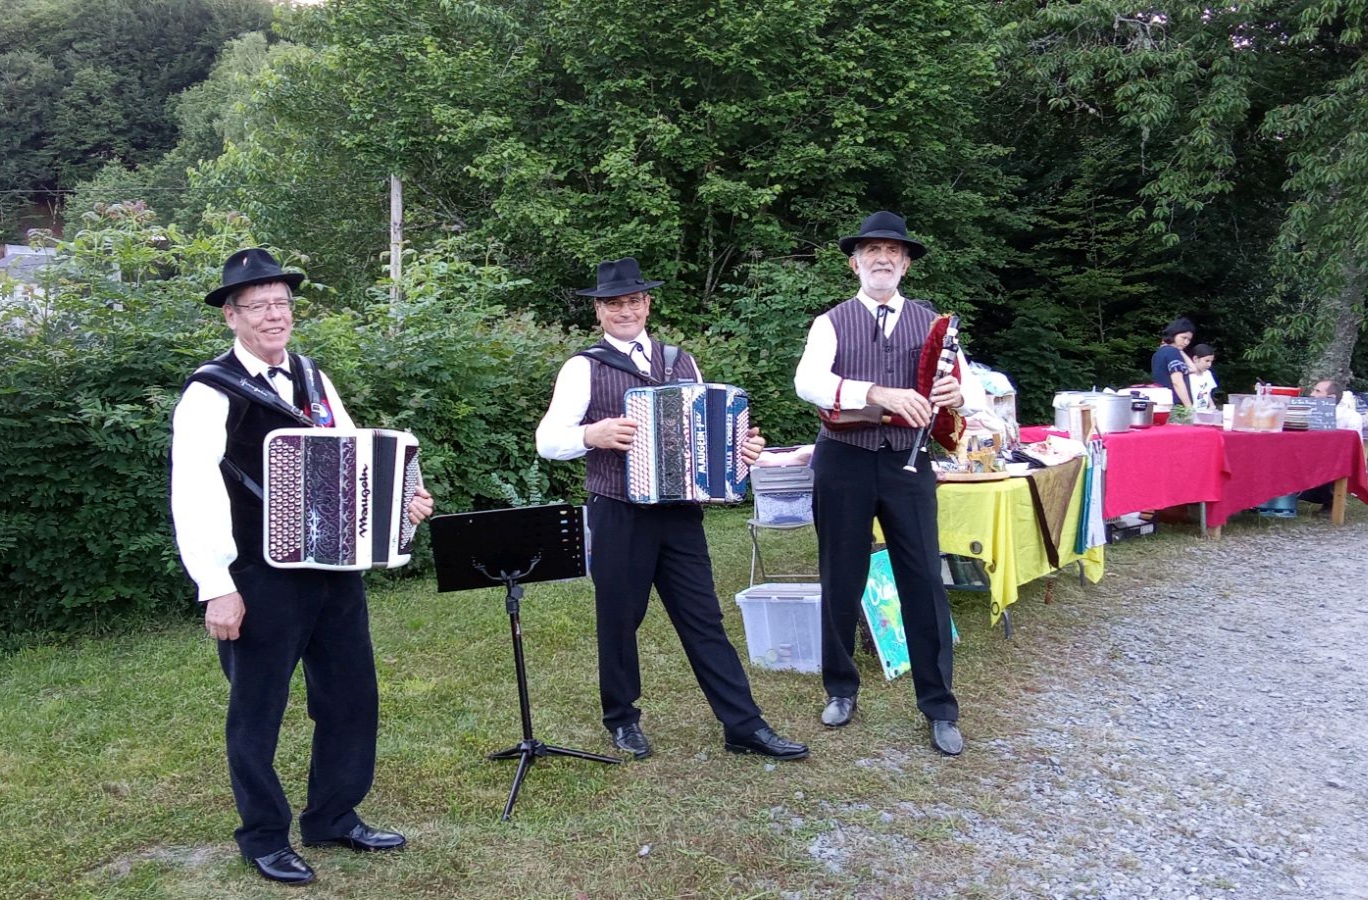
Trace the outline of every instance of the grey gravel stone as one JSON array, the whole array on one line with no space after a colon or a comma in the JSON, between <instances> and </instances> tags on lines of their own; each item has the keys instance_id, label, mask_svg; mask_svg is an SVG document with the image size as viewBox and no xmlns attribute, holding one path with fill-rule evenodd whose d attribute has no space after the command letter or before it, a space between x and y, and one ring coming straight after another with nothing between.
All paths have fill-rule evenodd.
<instances>
[{"instance_id":1,"label":"grey gravel stone","mask_svg":"<svg viewBox=\"0 0 1368 900\"><path fill-rule=\"evenodd\" d=\"M1015 708L1011 725L995 734L976 732L972 704L964 709L967 756L988 756L995 763L969 794L946 797L938 805L893 803L881 821L923 816L952 830L957 863L917 873L917 897L1206 898L1368 898L1368 652L1368 524L1292 523L1228 530L1224 541L1166 541L1162 553L1112 553L1104 581L1056 602L1096 603L1096 617L1051 638L1055 666ZM853 872L858 829L833 810L833 830L815 838L808 851L833 873ZM936 776L915 756L861 760L896 777ZM896 896L892 886L867 869L856 897ZM1018 628L1017 642L1032 640L1028 629ZM864 834L871 841L888 843L888 835Z\"/></svg>"}]
</instances>

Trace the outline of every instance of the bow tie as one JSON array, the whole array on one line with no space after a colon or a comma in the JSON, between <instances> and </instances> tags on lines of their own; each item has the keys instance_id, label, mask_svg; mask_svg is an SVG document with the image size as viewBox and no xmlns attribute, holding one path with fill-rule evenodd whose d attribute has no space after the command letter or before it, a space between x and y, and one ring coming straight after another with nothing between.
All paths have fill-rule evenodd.
<instances>
[{"instance_id":1,"label":"bow tie","mask_svg":"<svg viewBox=\"0 0 1368 900\"><path fill-rule=\"evenodd\" d=\"M282 375L288 379L291 377L289 371L282 367L271 366L268 369L266 374L268 379L272 379L278 375Z\"/></svg>"},{"instance_id":2,"label":"bow tie","mask_svg":"<svg viewBox=\"0 0 1368 900\"><path fill-rule=\"evenodd\" d=\"M892 311L886 304L881 304L877 307L876 314L876 325L872 340L876 342L882 337L886 337L885 332L885 324L888 317Z\"/></svg>"}]
</instances>

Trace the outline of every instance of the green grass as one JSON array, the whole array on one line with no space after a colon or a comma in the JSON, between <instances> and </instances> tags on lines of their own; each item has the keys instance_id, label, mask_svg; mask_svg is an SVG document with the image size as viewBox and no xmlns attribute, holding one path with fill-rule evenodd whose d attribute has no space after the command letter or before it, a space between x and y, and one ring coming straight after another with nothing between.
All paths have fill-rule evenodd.
<instances>
[{"instance_id":1,"label":"green grass","mask_svg":"<svg viewBox=\"0 0 1368 900\"><path fill-rule=\"evenodd\" d=\"M310 851L320 882L289 894L300 897L777 897L783 892L840 896L882 884L871 896L910 896L920 878L973 867L972 849L953 839L955 821L893 813L942 805L991 815L997 803L978 786L995 761L982 742L1012 736L1014 715L1062 665L1052 636L1064 629L1101 628L1119 609L1114 591L1060 577L1050 605L1042 605L1043 582L1022 589L1012 642L988 625L986 594L951 594L960 632L956 677L970 752L952 763L930 752L908 679L885 684L873 657L862 655L861 717L855 728L825 732L816 720L824 698L818 676L751 669L756 698L776 730L812 745L811 760L779 765L723 752L720 727L706 706L662 609L655 603L641 632L646 728L657 750L652 759L618 766L551 758L533 766L510 824L498 821L516 765L483 757L520 739L508 624L501 590L438 595L431 580L376 584L370 599L383 706L376 787L361 812L372 823L406 831L412 848L391 856ZM250 898L282 895L240 863L230 834L236 823L221 744L226 689L212 644L196 624L25 650L0 659L0 878L0 898ZM551 743L607 752L597 701L592 593L588 581L527 585L523 617L536 736ZM750 554L745 508L710 512L708 524L728 630L744 658L744 630L733 596L747 582ZM302 804L310 732L299 678L284 729L277 763L295 808ZM1195 528L1179 526L1109 551L1108 567L1122 584L1195 539ZM851 835L844 866L832 872L809 850L834 833ZM778 535L794 565L814 568L810 537ZM1266 523L1240 521L1226 527L1227 541ZM1272 527L1331 527L1305 517Z\"/></svg>"}]
</instances>

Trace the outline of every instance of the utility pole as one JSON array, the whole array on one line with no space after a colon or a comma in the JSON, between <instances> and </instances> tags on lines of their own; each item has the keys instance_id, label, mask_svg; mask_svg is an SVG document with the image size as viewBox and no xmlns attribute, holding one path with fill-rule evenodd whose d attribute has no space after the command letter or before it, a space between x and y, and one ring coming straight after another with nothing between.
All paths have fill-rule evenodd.
<instances>
[{"instance_id":1,"label":"utility pole","mask_svg":"<svg viewBox=\"0 0 1368 900\"><path fill-rule=\"evenodd\" d=\"M402 183L398 175L390 175L390 241L391 245L390 268L391 283L390 288L390 299L392 308L398 305L401 295L402 257L403 245L403 206Z\"/></svg>"}]
</instances>

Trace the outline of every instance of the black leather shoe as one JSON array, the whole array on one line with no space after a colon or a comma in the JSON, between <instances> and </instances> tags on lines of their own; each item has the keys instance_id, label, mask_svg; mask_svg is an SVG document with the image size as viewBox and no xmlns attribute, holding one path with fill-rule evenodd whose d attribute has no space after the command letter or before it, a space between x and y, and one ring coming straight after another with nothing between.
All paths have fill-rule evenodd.
<instances>
[{"instance_id":1,"label":"black leather shoe","mask_svg":"<svg viewBox=\"0 0 1368 900\"><path fill-rule=\"evenodd\" d=\"M248 863L267 879L287 884L302 885L313 882L316 876L314 871L292 847L287 846L280 850L262 857L247 859Z\"/></svg>"},{"instance_id":2,"label":"black leather shoe","mask_svg":"<svg viewBox=\"0 0 1368 900\"><path fill-rule=\"evenodd\" d=\"M841 727L850 723L857 708L857 703L855 697L829 697L821 716L822 724L828 727Z\"/></svg>"},{"instance_id":3,"label":"black leather shoe","mask_svg":"<svg viewBox=\"0 0 1368 900\"><path fill-rule=\"evenodd\" d=\"M304 841L305 846L312 847L337 846L360 852L396 850L406 846L406 838L400 833L375 829L363 823L358 823L346 835L328 839Z\"/></svg>"},{"instance_id":4,"label":"black leather shoe","mask_svg":"<svg viewBox=\"0 0 1368 900\"><path fill-rule=\"evenodd\" d=\"M612 743L618 749L631 753L636 760L644 759L651 755L652 749L648 740L638 723L617 728L612 731Z\"/></svg>"},{"instance_id":5,"label":"black leather shoe","mask_svg":"<svg viewBox=\"0 0 1368 900\"><path fill-rule=\"evenodd\" d=\"M935 720L930 722L931 736L931 743L934 749L945 755L952 756L957 756L962 753L964 744L962 736L955 722L946 720Z\"/></svg>"},{"instance_id":6,"label":"black leather shoe","mask_svg":"<svg viewBox=\"0 0 1368 900\"><path fill-rule=\"evenodd\" d=\"M806 745L786 739L778 735L768 727L761 727L749 736L743 737L726 737L725 742L725 750L736 753L753 753L781 760L794 760L806 758L809 754L809 749Z\"/></svg>"}]
</instances>

